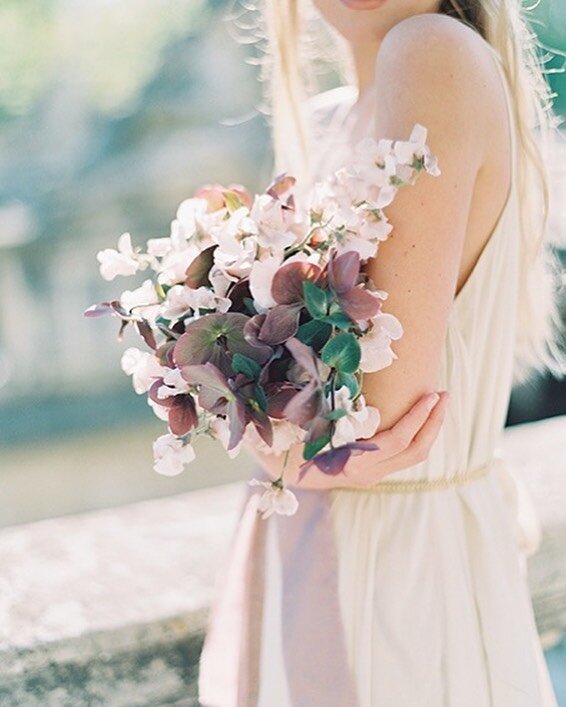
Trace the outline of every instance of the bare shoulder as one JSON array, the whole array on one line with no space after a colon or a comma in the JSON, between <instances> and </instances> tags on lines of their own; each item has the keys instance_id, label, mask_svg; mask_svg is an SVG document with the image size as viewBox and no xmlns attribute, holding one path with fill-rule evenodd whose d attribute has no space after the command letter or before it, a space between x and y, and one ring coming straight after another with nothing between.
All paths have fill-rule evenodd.
<instances>
[{"instance_id":1,"label":"bare shoulder","mask_svg":"<svg viewBox=\"0 0 566 707\"><path fill-rule=\"evenodd\" d=\"M388 31L383 39L378 52L375 75L375 91L378 98L378 129L385 133L402 132L392 137L404 138L415 121L427 126L432 141L441 149L439 141L455 147L463 139L475 143L475 149L485 153L490 122L493 117L492 106L500 87L494 60L487 42L474 30L453 18L439 13L424 13L404 19Z\"/></svg>"},{"instance_id":2,"label":"bare shoulder","mask_svg":"<svg viewBox=\"0 0 566 707\"><path fill-rule=\"evenodd\" d=\"M422 56L432 51L432 59L450 59L457 62L461 61L468 62L475 59L479 61L490 51L486 41L473 29L455 18L439 13L423 13L408 17L394 25L385 35L381 44L380 53L400 52L403 58L410 56Z\"/></svg>"}]
</instances>

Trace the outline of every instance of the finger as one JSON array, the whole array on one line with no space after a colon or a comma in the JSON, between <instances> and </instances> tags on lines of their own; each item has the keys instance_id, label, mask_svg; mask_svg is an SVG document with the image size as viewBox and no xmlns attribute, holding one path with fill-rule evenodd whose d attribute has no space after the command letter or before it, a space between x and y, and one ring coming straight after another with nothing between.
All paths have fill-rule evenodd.
<instances>
[{"instance_id":1,"label":"finger","mask_svg":"<svg viewBox=\"0 0 566 707\"><path fill-rule=\"evenodd\" d=\"M428 453L434 442L438 436L441 427L443 423L447 407L448 399L448 393L443 393L439 401L434 407L428 419L414 437L406 451L410 454L417 450L421 453L424 452Z\"/></svg>"},{"instance_id":2,"label":"finger","mask_svg":"<svg viewBox=\"0 0 566 707\"><path fill-rule=\"evenodd\" d=\"M415 436L427 421L432 412L442 397L437 393L431 393L422 396L404 416L394 425L389 429L378 433L370 440L375 442L384 451L389 449L391 454L399 453L408 447Z\"/></svg>"}]
</instances>

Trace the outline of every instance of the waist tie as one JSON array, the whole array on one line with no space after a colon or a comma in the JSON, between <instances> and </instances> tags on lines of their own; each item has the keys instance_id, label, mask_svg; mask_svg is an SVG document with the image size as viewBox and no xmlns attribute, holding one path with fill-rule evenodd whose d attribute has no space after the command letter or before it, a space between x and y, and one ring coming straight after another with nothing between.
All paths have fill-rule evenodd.
<instances>
[{"instance_id":1,"label":"waist tie","mask_svg":"<svg viewBox=\"0 0 566 707\"><path fill-rule=\"evenodd\" d=\"M281 569L281 630L282 650L290 700L293 707L320 705L327 707L357 707L359 703L344 636L338 588L338 565L331 509L332 496L329 490L300 489L300 485L291 487L299 502L298 510L291 516L272 515L264 520L256 508L262 491L246 484L245 495L231 543L230 554L223 573L217 577L215 597L209 616L205 640L200 659L199 682L199 700L202 707L265 707L259 704L261 646L265 582L266 523L275 523ZM437 490L462 485L483 477L492 466L489 462L479 468L453 476L430 479L380 481L370 487L336 487L344 490L365 493L402 493ZM268 473L259 466L252 476L268 480Z\"/></svg>"}]
</instances>

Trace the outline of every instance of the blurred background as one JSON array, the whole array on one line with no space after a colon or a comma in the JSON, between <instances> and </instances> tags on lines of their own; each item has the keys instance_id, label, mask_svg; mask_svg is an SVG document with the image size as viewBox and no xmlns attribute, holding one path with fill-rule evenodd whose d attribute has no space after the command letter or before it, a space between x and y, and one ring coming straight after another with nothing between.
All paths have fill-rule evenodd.
<instances>
[{"instance_id":1,"label":"blurred background","mask_svg":"<svg viewBox=\"0 0 566 707\"><path fill-rule=\"evenodd\" d=\"M236 12L232 2L213 0L0 0L0 415L0 525L4 527L213 486L247 476L249 461L243 457L229 465L224 454L208 443L196 447L200 459L177 478L159 477L152 469L151 441L166 430L118 366L122 350L138 343L133 337L117 343L115 318L92 321L81 314L90 304L117 296L124 281L104 282L99 275L96 251L114 245L121 232L130 231L134 244L167 235L178 204L204 182L244 182L252 191L265 185L270 176L271 159L257 66L257 48L246 40L244 19L239 30L225 15ZM566 414L565 384L545 376L514 390L508 425ZM566 51L566 1L542 0L531 13L533 28L546 48ZM552 236L564 261L566 250L566 150L558 143L552 168ZM546 63L558 113L566 117L566 79L563 53Z\"/></svg>"}]
</instances>

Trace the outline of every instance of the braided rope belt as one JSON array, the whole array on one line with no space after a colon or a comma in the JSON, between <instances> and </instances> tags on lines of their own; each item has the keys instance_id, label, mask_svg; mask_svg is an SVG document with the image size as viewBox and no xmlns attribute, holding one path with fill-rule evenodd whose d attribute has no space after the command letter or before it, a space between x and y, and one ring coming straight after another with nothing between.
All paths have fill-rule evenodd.
<instances>
[{"instance_id":1,"label":"braided rope belt","mask_svg":"<svg viewBox=\"0 0 566 707\"><path fill-rule=\"evenodd\" d=\"M356 487L352 486L336 487L333 490L355 491L365 493L369 492L388 493L405 493L450 488L462 485L481 478L487 474L491 467L490 462L481 466L466 472L446 477L442 477L431 479L401 480L391 480L381 481L367 487Z\"/></svg>"}]
</instances>

